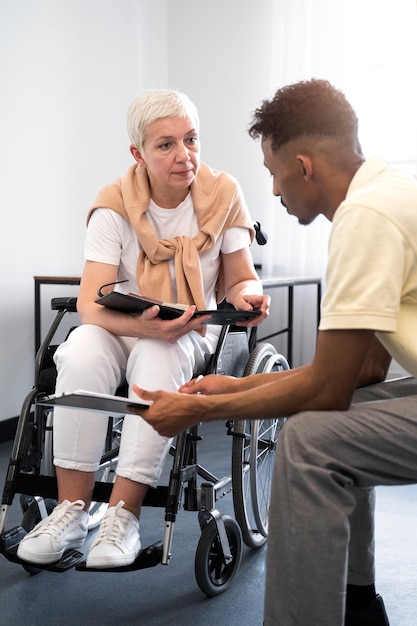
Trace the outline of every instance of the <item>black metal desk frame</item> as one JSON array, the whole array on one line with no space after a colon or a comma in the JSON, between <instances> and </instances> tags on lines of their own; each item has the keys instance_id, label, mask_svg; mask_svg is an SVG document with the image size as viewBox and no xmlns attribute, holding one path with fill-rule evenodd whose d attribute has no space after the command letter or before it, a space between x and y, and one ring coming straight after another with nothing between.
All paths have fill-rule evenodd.
<instances>
[{"instance_id":1,"label":"black metal desk frame","mask_svg":"<svg viewBox=\"0 0 417 626\"><path fill-rule=\"evenodd\" d=\"M291 367L293 363L293 343L294 321L294 291L295 287L309 285L315 285L317 290L316 303L316 311L317 329L320 321L320 310L322 293L321 284L321 278L317 277L284 277L282 278L263 278L262 282L265 293L268 289L281 288L287 288L288 292L287 315L287 326L273 333L263 337L259 337L258 341L265 341L280 334L287 333L287 353L286 357Z\"/></svg>"},{"instance_id":2,"label":"black metal desk frame","mask_svg":"<svg viewBox=\"0 0 417 626\"><path fill-rule=\"evenodd\" d=\"M286 357L291 365L292 364L293 352L294 310L294 291L295 287L306 285L315 285L317 290L317 307L316 311L317 321L317 328L320 320L321 286L321 278L315 277L285 277L281 278L263 278L262 283L265 291L276 288L288 288L287 319L287 326L269 335L259 338L259 341L264 341L287 332L287 353ZM34 276L35 292L34 306L35 326L35 355L41 344L41 285L45 284L64 285L80 285L80 277L38 276Z\"/></svg>"}]
</instances>

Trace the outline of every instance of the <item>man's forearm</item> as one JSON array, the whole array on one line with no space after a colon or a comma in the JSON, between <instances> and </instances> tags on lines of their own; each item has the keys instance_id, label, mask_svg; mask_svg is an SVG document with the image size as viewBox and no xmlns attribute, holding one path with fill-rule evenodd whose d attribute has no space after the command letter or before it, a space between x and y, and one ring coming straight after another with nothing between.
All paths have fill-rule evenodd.
<instances>
[{"instance_id":1,"label":"man's forearm","mask_svg":"<svg viewBox=\"0 0 417 626\"><path fill-rule=\"evenodd\" d=\"M262 385L271 383L276 381L278 376L280 380L282 380L287 377L297 375L303 371L307 366L303 366L292 370L285 370L278 372L261 373L248 376L239 379L237 384L233 391L238 392L253 389Z\"/></svg>"},{"instance_id":2,"label":"man's forearm","mask_svg":"<svg viewBox=\"0 0 417 626\"><path fill-rule=\"evenodd\" d=\"M323 388L304 378L305 367L277 373L259 374L237 380L239 385L233 385L233 392L200 397L203 401L201 405L202 410L201 421L210 421L225 418L235 418L250 419L274 417L286 417L295 413L312 408L328 408L328 403Z\"/></svg>"}]
</instances>

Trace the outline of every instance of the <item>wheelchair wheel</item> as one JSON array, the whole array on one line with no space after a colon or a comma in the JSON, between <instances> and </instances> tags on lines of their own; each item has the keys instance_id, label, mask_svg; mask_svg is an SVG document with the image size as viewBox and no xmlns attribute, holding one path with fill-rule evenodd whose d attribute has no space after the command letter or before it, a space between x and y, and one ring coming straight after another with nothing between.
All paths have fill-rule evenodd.
<instances>
[{"instance_id":1,"label":"wheelchair wheel","mask_svg":"<svg viewBox=\"0 0 417 626\"><path fill-rule=\"evenodd\" d=\"M236 519L241 529L243 540L248 547L255 549L263 545L267 539L270 493L276 449L280 431L286 418L273 418L254 420L235 420L232 453L232 472L233 502ZM277 353L273 345L266 343L257 346L252 352L244 373L245 376L258 373L288 370L289 366L285 358Z\"/></svg>"},{"instance_id":2,"label":"wheelchair wheel","mask_svg":"<svg viewBox=\"0 0 417 626\"><path fill-rule=\"evenodd\" d=\"M32 502L27 506L23 516L21 526L29 533L41 520L41 516L37 502L33 499ZM22 567L29 573L33 575L40 573L43 569L38 568L34 565L26 564L22 564ZM52 499L45 499L45 505L48 515L51 513L57 504L56 500Z\"/></svg>"},{"instance_id":3,"label":"wheelchair wheel","mask_svg":"<svg viewBox=\"0 0 417 626\"><path fill-rule=\"evenodd\" d=\"M115 476L115 469L117 462L120 439L123 421L123 417L109 417L108 433L106 438L105 447L99 469L97 470L96 477L96 482L114 482ZM53 411L48 411L46 422L44 449L45 472L49 475L55 475L55 468L53 462ZM98 526L108 507L108 504L104 502L92 502L89 509L88 530L92 530Z\"/></svg>"},{"instance_id":4,"label":"wheelchair wheel","mask_svg":"<svg viewBox=\"0 0 417 626\"><path fill-rule=\"evenodd\" d=\"M226 515L222 516L231 551L232 559L229 563L225 563L224 557L222 551L215 521L211 520L203 529L197 548L195 560L195 574L198 585L202 592L211 597L218 595L228 589L239 567L241 561L242 547L242 538L239 526L234 519Z\"/></svg>"}]
</instances>

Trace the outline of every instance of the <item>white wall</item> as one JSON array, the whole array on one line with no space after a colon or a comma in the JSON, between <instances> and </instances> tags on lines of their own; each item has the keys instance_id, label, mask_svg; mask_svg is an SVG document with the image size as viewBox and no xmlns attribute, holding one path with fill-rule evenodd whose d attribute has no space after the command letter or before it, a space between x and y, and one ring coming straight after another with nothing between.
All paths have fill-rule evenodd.
<instances>
[{"instance_id":1,"label":"white wall","mask_svg":"<svg viewBox=\"0 0 417 626\"><path fill-rule=\"evenodd\" d=\"M33 275L79 275L82 268L85 215L99 188L125 172L131 161L125 124L126 111L130 102L141 90L152 87L178 88L188 93L198 106L201 118L202 158L212 166L229 171L241 181L253 218L269 225L266 208L270 204L271 184L262 162L260 147L247 136L251 113L263 99L271 95L271 60L277 43L272 20L279 2L275 0L212 0L205 2L190 0L42 0L0 0L0 134L1 138L0 169L4 223L0 246L2 298L0 310L0 421L17 415L24 397L32 384L34 346ZM260 261L275 248L273 240L265 249L253 247L254 261ZM44 289L47 316L50 297L71 292L61 287L54 290Z\"/></svg>"},{"instance_id":2,"label":"white wall","mask_svg":"<svg viewBox=\"0 0 417 626\"><path fill-rule=\"evenodd\" d=\"M202 159L218 169L224 169L237 177L241 184L254 221L263 215L266 198L270 196L272 188L263 164L260 146L249 137L247 130L252 112L264 98L270 95L270 74L274 45L271 21L275 0L248 1L236 0L201 2L193 0L177 0L169 4L169 77L172 84L189 94L198 106L201 118ZM254 256L260 258L260 249L253 248ZM187 44L180 43L185 39Z\"/></svg>"},{"instance_id":3,"label":"white wall","mask_svg":"<svg viewBox=\"0 0 417 626\"><path fill-rule=\"evenodd\" d=\"M79 275L81 268L86 212L99 188L123 173L131 162L125 125L127 105L143 88L167 83L167 1L160 0L156 3L143 0L70 0L19 0L15 2L0 0L0 7L0 114L1 157L0 166L3 223L0 252L1 284L3 293L0 311L0 420L17 415L24 396L32 384L34 346L33 275Z\"/></svg>"}]
</instances>

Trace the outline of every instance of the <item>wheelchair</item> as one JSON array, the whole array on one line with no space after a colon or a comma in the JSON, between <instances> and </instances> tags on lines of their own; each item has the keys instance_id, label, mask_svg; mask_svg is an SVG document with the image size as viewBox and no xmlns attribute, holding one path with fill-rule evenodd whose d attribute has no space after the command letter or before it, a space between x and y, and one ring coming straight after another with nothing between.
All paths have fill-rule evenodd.
<instances>
[{"instance_id":1,"label":"wheelchair","mask_svg":"<svg viewBox=\"0 0 417 626\"><path fill-rule=\"evenodd\" d=\"M165 508L165 525L164 538L142 549L134 563L126 567L87 570L83 553L67 549L60 561L51 565L32 565L19 559L16 553L20 541L38 522L49 514L57 503L57 484L54 470L52 445L53 411L42 403L46 396L54 392L56 375L53 357L57 345L52 342L65 315L76 312L76 298L52 298L51 307L56 314L35 358L34 384L23 402L4 485L0 518L0 551L8 560L19 564L32 575L44 570L62 572L74 567L79 571L131 571L170 563L174 526L179 509L197 512L201 533L195 556L195 577L200 590L209 597L227 591L241 565L242 543L255 550L268 540L268 513L273 467L280 431L286 418L247 420L226 420L227 435L232 437L231 476L218 477L198 463L198 443L202 438L197 423L174 439L170 452L173 459L167 483L149 491L142 505ZM216 373L240 377L263 372L289 370L288 361L270 343L257 343L255 327L249 330L239 326L222 326L216 350L202 374ZM106 442L96 479L89 515L89 530L98 525L106 509L115 475L123 416L104 416L108 421ZM7 516L18 493L23 516L21 525L6 531ZM219 513L216 502L231 492L235 518ZM127 385L116 393L127 396Z\"/></svg>"}]
</instances>

